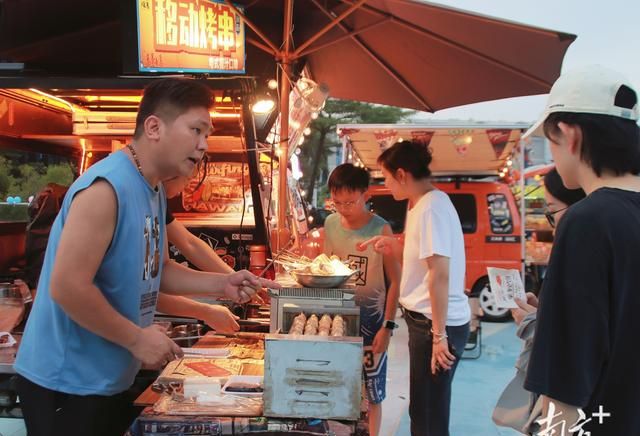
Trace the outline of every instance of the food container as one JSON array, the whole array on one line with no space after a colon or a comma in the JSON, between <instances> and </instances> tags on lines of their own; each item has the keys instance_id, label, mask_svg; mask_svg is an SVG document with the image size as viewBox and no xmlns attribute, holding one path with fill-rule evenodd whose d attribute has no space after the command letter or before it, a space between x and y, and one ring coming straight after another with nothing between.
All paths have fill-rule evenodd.
<instances>
[{"instance_id":1,"label":"food container","mask_svg":"<svg viewBox=\"0 0 640 436\"><path fill-rule=\"evenodd\" d=\"M169 337L182 347L191 347L199 340L203 333L204 325L200 324L186 324L184 325L179 325L172 328L169 333Z\"/></svg>"},{"instance_id":2,"label":"food container","mask_svg":"<svg viewBox=\"0 0 640 436\"><path fill-rule=\"evenodd\" d=\"M13 282L0 282L0 304L17 305L24 305L24 304L32 301L32 296L30 291L24 282L17 280Z\"/></svg>"},{"instance_id":3,"label":"food container","mask_svg":"<svg viewBox=\"0 0 640 436\"><path fill-rule=\"evenodd\" d=\"M297 282L302 286L310 288L337 288L346 284L358 271L354 271L348 275L318 275L307 273L303 273L292 270L289 272L296 282Z\"/></svg>"}]
</instances>

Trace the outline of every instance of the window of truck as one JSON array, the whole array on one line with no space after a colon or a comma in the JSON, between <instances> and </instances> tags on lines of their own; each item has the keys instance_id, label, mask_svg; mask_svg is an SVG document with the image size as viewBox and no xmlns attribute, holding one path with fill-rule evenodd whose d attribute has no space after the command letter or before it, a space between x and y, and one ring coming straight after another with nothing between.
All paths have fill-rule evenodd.
<instances>
[{"instance_id":1,"label":"window of truck","mask_svg":"<svg viewBox=\"0 0 640 436\"><path fill-rule=\"evenodd\" d=\"M395 200L392 195L377 195L372 197L369 203L371 211L377 214L389 222L394 233L402 233L404 230L407 206L407 200L401 201ZM474 233L477 228L477 210L475 197L471 194L448 194L460 218L463 233Z\"/></svg>"},{"instance_id":2,"label":"window of truck","mask_svg":"<svg viewBox=\"0 0 640 436\"><path fill-rule=\"evenodd\" d=\"M378 195L370 197L369 206L371 211L385 219L391 226L393 233L402 233L404 230L405 220L407 208L407 200L399 201L395 200L392 195Z\"/></svg>"},{"instance_id":3,"label":"window of truck","mask_svg":"<svg viewBox=\"0 0 640 436\"><path fill-rule=\"evenodd\" d=\"M488 210L491 228L491 231L495 234L508 234L513 233L514 228L513 225L513 221L509 207L508 200L505 194L498 193L497 193L487 195Z\"/></svg>"},{"instance_id":4,"label":"window of truck","mask_svg":"<svg viewBox=\"0 0 640 436\"><path fill-rule=\"evenodd\" d=\"M459 216L463 232L465 234L475 233L477 228L477 208L475 196L471 194L448 194Z\"/></svg>"}]
</instances>

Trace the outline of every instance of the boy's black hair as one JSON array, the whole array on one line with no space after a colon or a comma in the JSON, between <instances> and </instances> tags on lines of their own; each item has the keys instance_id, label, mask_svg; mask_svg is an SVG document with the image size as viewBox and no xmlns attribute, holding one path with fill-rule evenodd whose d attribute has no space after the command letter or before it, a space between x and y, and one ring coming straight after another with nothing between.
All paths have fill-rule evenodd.
<instances>
[{"instance_id":1,"label":"boy's black hair","mask_svg":"<svg viewBox=\"0 0 640 436\"><path fill-rule=\"evenodd\" d=\"M427 178L431 176L431 170L428 168L432 160L432 155L430 150L423 144L419 142L406 141L398 142L386 150L378 157L377 162L394 175L398 169L402 169L412 175L416 180Z\"/></svg>"},{"instance_id":2,"label":"boy's black hair","mask_svg":"<svg viewBox=\"0 0 640 436\"><path fill-rule=\"evenodd\" d=\"M328 180L329 191L333 193L342 190L367 192L369 185L369 173L363 168L356 167L352 164L347 163L337 166L332 172Z\"/></svg>"},{"instance_id":3,"label":"boy's black hair","mask_svg":"<svg viewBox=\"0 0 640 436\"><path fill-rule=\"evenodd\" d=\"M566 188L556 168L552 168L544 177L544 184L546 189L551 195L564 203L568 206L570 206L586 197L586 193L580 188L576 189L570 189Z\"/></svg>"},{"instance_id":4,"label":"boy's black hair","mask_svg":"<svg viewBox=\"0 0 640 436\"><path fill-rule=\"evenodd\" d=\"M136 124L133 139L139 138L142 134L145 120L152 115L156 115L168 123L172 122L180 115L192 108L197 107L211 108L214 103L214 99L213 94L209 88L199 81L188 79L169 78L155 80L145 88L136 119Z\"/></svg>"}]
</instances>

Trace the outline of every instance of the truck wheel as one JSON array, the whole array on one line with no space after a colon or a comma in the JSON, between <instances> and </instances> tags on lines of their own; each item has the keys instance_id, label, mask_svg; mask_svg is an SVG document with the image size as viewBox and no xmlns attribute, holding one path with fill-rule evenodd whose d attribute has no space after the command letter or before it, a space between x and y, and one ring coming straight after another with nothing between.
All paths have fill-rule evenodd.
<instances>
[{"instance_id":1,"label":"truck wheel","mask_svg":"<svg viewBox=\"0 0 640 436\"><path fill-rule=\"evenodd\" d=\"M485 276L478 280L474 286L471 295L479 299L479 304L484 314L483 319L484 321L497 322L504 322L509 321L512 317L509 309L500 308L496 307L495 298L491 290L488 277Z\"/></svg>"}]
</instances>

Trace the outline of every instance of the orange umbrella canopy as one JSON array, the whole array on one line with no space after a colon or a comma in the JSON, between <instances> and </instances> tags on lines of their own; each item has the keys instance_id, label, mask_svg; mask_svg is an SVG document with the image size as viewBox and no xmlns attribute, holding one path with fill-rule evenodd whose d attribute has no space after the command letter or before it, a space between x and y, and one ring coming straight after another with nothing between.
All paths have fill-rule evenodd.
<instances>
[{"instance_id":1,"label":"orange umbrella canopy","mask_svg":"<svg viewBox=\"0 0 640 436\"><path fill-rule=\"evenodd\" d=\"M305 66L314 80L328 85L332 97L398 106L431 112L450 107L508 97L547 93L560 72L562 61L568 47L576 39L575 35L520 24L421 1L409 0L296 0L247 1L243 12L248 24L248 43L280 61L292 62L298 70ZM288 51L283 35L291 37Z\"/></svg>"}]
</instances>

